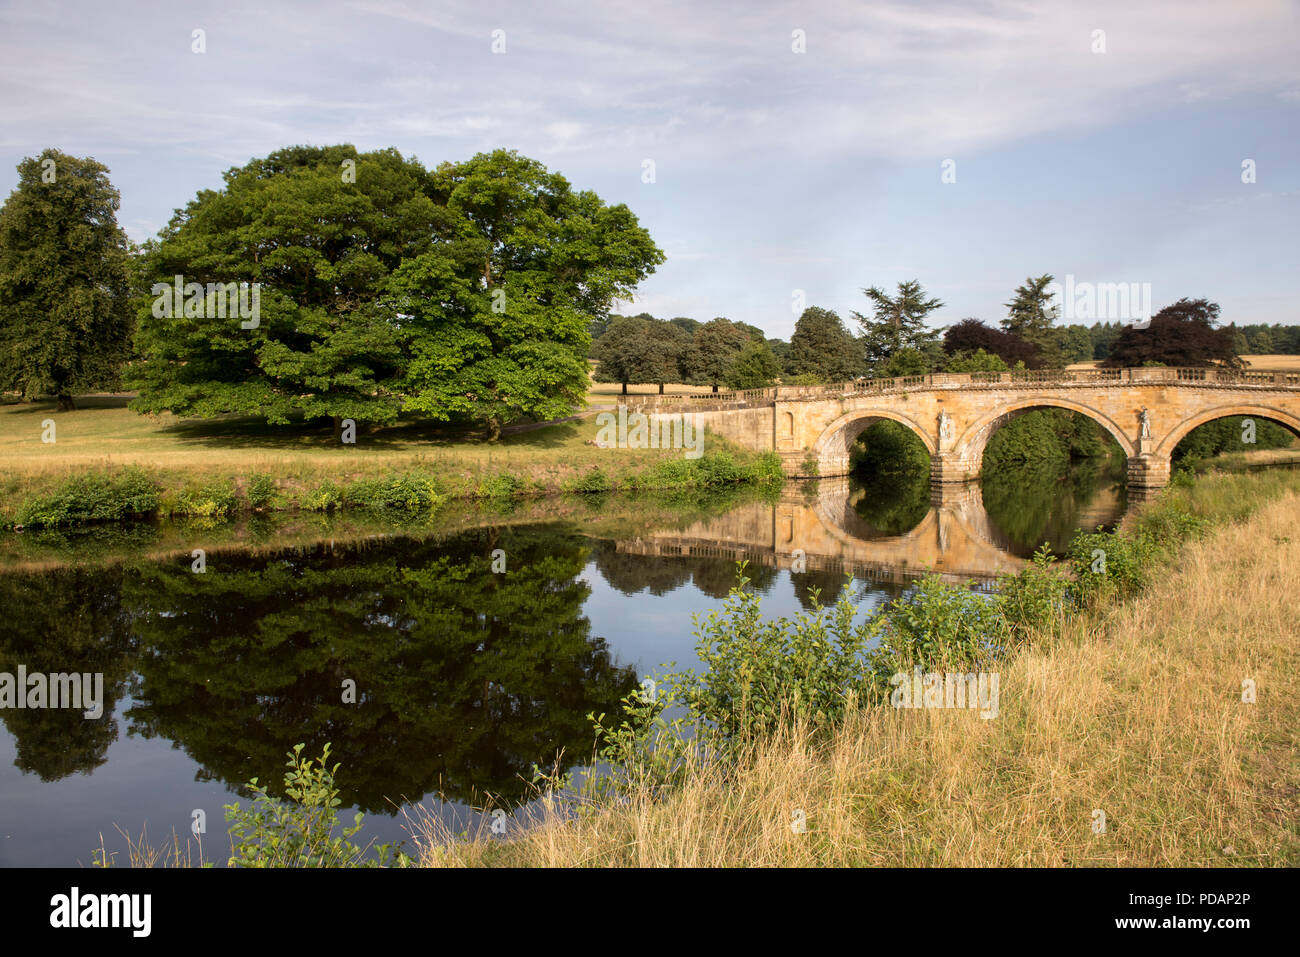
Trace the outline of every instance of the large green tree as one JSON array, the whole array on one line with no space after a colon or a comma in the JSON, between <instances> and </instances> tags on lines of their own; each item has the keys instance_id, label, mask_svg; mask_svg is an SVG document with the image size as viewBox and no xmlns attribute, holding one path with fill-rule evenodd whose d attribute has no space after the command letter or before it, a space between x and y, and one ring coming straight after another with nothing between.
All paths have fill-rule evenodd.
<instances>
[{"instance_id":1,"label":"large green tree","mask_svg":"<svg viewBox=\"0 0 1300 957\"><path fill-rule=\"evenodd\" d=\"M494 438L503 425L527 417L543 419L565 416L583 401L589 380L587 359L592 321L607 318L613 300L631 300L634 286L664 260L663 255L626 205L606 206L593 191L575 191L564 177L513 151L499 150L459 163L442 164L432 176L435 199L447 210L449 227L439 233L432 249L404 264L394 277L390 307L411 336L411 361L405 380L409 408L442 420L465 419L485 422Z\"/></svg>"},{"instance_id":2,"label":"large green tree","mask_svg":"<svg viewBox=\"0 0 1300 957\"><path fill-rule=\"evenodd\" d=\"M853 315L863 329L861 339L864 351L864 359L873 371L882 371L895 354L903 350L913 350L924 355L937 354L938 331L926 328L925 321L928 314L945 305L940 299L928 297L917 279L898 283L896 294L892 296L882 289L875 286L862 290L872 304L873 310L871 317L854 311Z\"/></svg>"},{"instance_id":3,"label":"large green tree","mask_svg":"<svg viewBox=\"0 0 1300 957\"><path fill-rule=\"evenodd\" d=\"M226 172L221 190L204 190L176 215L145 255L145 273L154 287L140 309L139 345L145 359L131 370L139 411L205 417L228 412L259 416L274 424L285 424L295 415L375 422L392 422L399 412L406 330L377 307L393 271L404 261L432 250L435 236L453 232L453 216L435 199L429 174L418 162L390 149L361 154L349 145L325 147L291 147ZM260 294L257 317L236 316L219 291L211 294L208 284L241 283ZM205 295L178 302L166 291L177 275Z\"/></svg>"},{"instance_id":4,"label":"large green tree","mask_svg":"<svg viewBox=\"0 0 1300 957\"><path fill-rule=\"evenodd\" d=\"M19 184L0 210L0 389L20 391L24 396L56 395L61 409L73 409L75 392L113 386L130 352L131 320L128 292L128 243L115 218L120 196L108 179L108 168L90 158L79 158L48 148L37 158L27 158L18 164Z\"/></svg>"},{"instance_id":5,"label":"large green tree","mask_svg":"<svg viewBox=\"0 0 1300 957\"><path fill-rule=\"evenodd\" d=\"M727 369L725 379L728 388L741 390L766 388L780 375L781 367L765 341L750 341L732 360Z\"/></svg>"},{"instance_id":6,"label":"large green tree","mask_svg":"<svg viewBox=\"0 0 1300 957\"><path fill-rule=\"evenodd\" d=\"M853 378L862 371L858 343L835 312L818 307L807 307L796 324L785 360L785 371L792 375L814 375L828 382Z\"/></svg>"},{"instance_id":7,"label":"large green tree","mask_svg":"<svg viewBox=\"0 0 1300 957\"><path fill-rule=\"evenodd\" d=\"M1009 313L1001 323L1003 330L1024 340L1037 347L1045 365L1056 369L1064 364L1059 339L1053 330L1053 324L1059 312L1059 307L1052 302L1056 294L1049 288L1054 281L1053 275L1045 274L1038 277L1030 277L1016 289L1012 300L1005 304Z\"/></svg>"},{"instance_id":8,"label":"large green tree","mask_svg":"<svg viewBox=\"0 0 1300 957\"><path fill-rule=\"evenodd\" d=\"M658 385L660 394L664 392L664 384L681 379L681 361L692 339L677 325L642 314L634 317L615 316L611 318L605 333L593 343L590 355L599 362L594 378L598 382L621 382L623 395L627 393L629 383L653 383Z\"/></svg>"},{"instance_id":9,"label":"large green tree","mask_svg":"<svg viewBox=\"0 0 1300 957\"><path fill-rule=\"evenodd\" d=\"M718 391L719 384L725 381L728 369L735 358L753 339L741 326L723 318L716 318L696 329L690 346L686 353L684 366L689 382L699 385L711 385L714 392Z\"/></svg>"}]
</instances>

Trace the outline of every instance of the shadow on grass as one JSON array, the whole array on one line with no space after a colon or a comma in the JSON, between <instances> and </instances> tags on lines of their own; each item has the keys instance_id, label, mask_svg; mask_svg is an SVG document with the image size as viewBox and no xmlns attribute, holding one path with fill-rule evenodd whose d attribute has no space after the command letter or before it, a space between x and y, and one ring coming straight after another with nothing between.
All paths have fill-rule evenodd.
<instances>
[{"instance_id":1,"label":"shadow on grass","mask_svg":"<svg viewBox=\"0 0 1300 957\"><path fill-rule=\"evenodd\" d=\"M8 414L47 414L59 412L57 399L43 398L36 401L23 400L15 394L0 394L0 407ZM71 415L84 411L88 412L125 409L134 396L102 394L75 397L76 409L59 414Z\"/></svg>"},{"instance_id":2,"label":"shadow on grass","mask_svg":"<svg viewBox=\"0 0 1300 957\"><path fill-rule=\"evenodd\" d=\"M496 443L489 442L486 430L476 425L442 423L412 416L401 418L392 426L358 425L357 444L374 450L417 451L422 447L433 449L454 446L479 446L485 449L531 448L552 449L571 443L578 435L581 422L561 423L501 437ZM205 419L175 420L166 424L159 418L147 417L158 425L158 433L195 445L228 449L338 449L331 419L296 420L287 425L270 425L257 416L232 415ZM57 400L22 401L16 394L0 394L0 407L6 414L59 415L76 416L87 413L128 409L134 395L79 395L76 410L59 413Z\"/></svg>"}]
</instances>

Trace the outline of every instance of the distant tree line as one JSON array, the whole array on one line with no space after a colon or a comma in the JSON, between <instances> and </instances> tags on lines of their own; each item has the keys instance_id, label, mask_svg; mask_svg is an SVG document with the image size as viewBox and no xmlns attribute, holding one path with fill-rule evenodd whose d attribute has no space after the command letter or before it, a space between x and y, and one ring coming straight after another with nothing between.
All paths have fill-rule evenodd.
<instances>
[{"instance_id":1,"label":"distant tree line","mask_svg":"<svg viewBox=\"0 0 1300 957\"><path fill-rule=\"evenodd\" d=\"M1098 322L1093 325L1057 325L1051 274L1028 278L1006 303L1007 313L997 326L969 317L943 329L929 328L925 319L944 303L928 295L918 280L900 282L893 292L875 286L862 290L871 308L851 314L858 331L854 332L836 312L812 305L802 312L789 342L768 337L755 326L718 317L705 324L685 317L663 320L646 313L614 317L594 331L590 358L596 361L596 381L630 384L655 384L661 393L668 382L746 390L770 385L827 383L867 376L905 376L931 373L1053 369L1096 360L1104 367L1156 365L1242 367L1241 353L1300 351L1300 326L1221 326L1219 305L1204 299L1181 299L1157 312L1148 324Z\"/></svg>"}]
</instances>

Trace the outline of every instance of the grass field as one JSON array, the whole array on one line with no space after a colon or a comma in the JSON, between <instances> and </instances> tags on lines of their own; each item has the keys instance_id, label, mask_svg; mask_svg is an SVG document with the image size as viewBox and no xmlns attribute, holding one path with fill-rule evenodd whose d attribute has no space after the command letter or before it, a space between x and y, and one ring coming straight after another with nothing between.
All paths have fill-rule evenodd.
<instances>
[{"instance_id":1,"label":"grass field","mask_svg":"<svg viewBox=\"0 0 1300 957\"><path fill-rule=\"evenodd\" d=\"M682 457L681 450L601 449L594 445L597 427L592 417L507 436L492 444L478 433L448 431L425 422L408 422L370 431L358 430L356 445L340 445L328 426L269 426L251 419L182 420L168 414L151 418L128 410L129 395L96 395L79 397L77 411L58 413L55 402L19 402L11 395L0 403L0 521L18 500L86 470L142 466L166 488L181 488L226 480L242 491L250 476L263 472L274 477L283 492L411 471L432 475L454 495L473 495L483 482L505 472L526 482L530 493L553 493L598 467L617 484L660 460ZM45 420L55 421L55 442L42 442ZM706 442L706 452L726 446L711 435Z\"/></svg>"},{"instance_id":2,"label":"grass field","mask_svg":"<svg viewBox=\"0 0 1300 957\"><path fill-rule=\"evenodd\" d=\"M1300 861L1300 626L1300 474L1271 473L1257 476L1213 476L1172 494L1188 496L1197 511L1226 523L1207 539L1183 546L1136 599L1073 619L1058 638L1041 638L1001 668L1001 713L984 721L974 711L863 708L828 738L795 727L763 744L730 775L710 767L696 767L683 787L666 795L635 795L628 804L596 807L574 820L553 815L511 840L455 840L426 816L417 827L422 863L431 866L1296 866ZM795 833L790 824L795 809L806 813L807 833ZM1243 702L1243 680L1253 680L1258 700ZM1105 813L1105 832L1093 831L1097 810Z\"/></svg>"}]
</instances>

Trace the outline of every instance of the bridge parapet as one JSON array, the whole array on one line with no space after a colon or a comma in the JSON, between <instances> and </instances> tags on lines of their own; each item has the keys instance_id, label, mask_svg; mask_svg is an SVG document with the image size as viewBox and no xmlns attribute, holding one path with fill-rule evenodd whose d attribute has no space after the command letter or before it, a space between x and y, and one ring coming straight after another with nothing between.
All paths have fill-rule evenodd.
<instances>
[{"instance_id":1,"label":"bridge parapet","mask_svg":"<svg viewBox=\"0 0 1300 957\"><path fill-rule=\"evenodd\" d=\"M1018 370L999 372L941 373L889 378L869 378L817 385L782 385L760 389L686 395L631 395L618 398L628 406L646 410L709 411L725 408L746 408L770 405L776 402L813 401L836 397L898 393L926 389L978 389L1033 388L1051 385L1120 385L1124 384L1215 385L1221 387L1257 386L1300 390L1300 370L1235 369L1187 367L1142 367L1118 369L1051 370Z\"/></svg>"}]
</instances>

